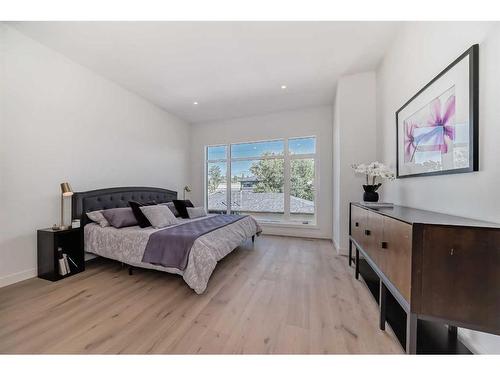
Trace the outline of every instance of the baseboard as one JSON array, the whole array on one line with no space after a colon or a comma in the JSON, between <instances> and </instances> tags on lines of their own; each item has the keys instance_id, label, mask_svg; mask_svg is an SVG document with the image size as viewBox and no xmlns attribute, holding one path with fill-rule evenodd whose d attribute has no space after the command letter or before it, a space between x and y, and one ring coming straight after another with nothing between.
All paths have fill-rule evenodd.
<instances>
[{"instance_id":1,"label":"baseboard","mask_svg":"<svg viewBox=\"0 0 500 375\"><path fill-rule=\"evenodd\" d=\"M91 253L85 252L84 254L84 258L85 262L96 258L99 256L96 255Z\"/></svg>"},{"instance_id":2,"label":"baseboard","mask_svg":"<svg viewBox=\"0 0 500 375\"><path fill-rule=\"evenodd\" d=\"M337 241L334 239L332 239L333 244L336 250L338 255L348 255L348 249L341 248Z\"/></svg>"},{"instance_id":3,"label":"baseboard","mask_svg":"<svg viewBox=\"0 0 500 375\"><path fill-rule=\"evenodd\" d=\"M347 248L343 249L345 248L339 248L338 251L339 255L341 255L348 256L349 252Z\"/></svg>"},{"instance_id":4,"label":"baseboard","mask_svg":"<svg viewBox=\"0 0 500 375\"><path fill-rule=\"evenodd\" d=\"M338 253L340 250L340 248L337 242L334 238L332 238L332 242L334 246L334 247Z\"/></svg>"},{"instance_id":5,"label":"baseboard","mask_svg":"<svg viewBox=\"0 0 500 375\"><path fill-rule=\"evenodd\" d=\"M19 272L9 275L1 277L0 278L0 287L8 286L9 285L32 278L37 276L37 270L38 269L35 268L31 269Z\"/></svg>"},{"instance_id":6,"label":"baseboard","mask_svg":"<svg viewBox=\"0 0 500 375\"><path fill-rule=\"evenodd\" d=\"M317 228L297 228L275 227L271 226L261 225L263 231L262 234L269 235L273 235L290 237L309 238L320 239L324 239L331 240L331 236L326 236L320 232Z\"/></svg>"},{"instance_id":7,"label":"baseboard","mask_svg":"<svg viewBox=\"0 0 500 375\"><path fill-rule=\"evenodd\" d=\"M337 253L340 255L343 255L348 256L349 253L347 248L342 248L336 244L334 243L335 248L337 249Z\"/></svg>"}]
</instances>

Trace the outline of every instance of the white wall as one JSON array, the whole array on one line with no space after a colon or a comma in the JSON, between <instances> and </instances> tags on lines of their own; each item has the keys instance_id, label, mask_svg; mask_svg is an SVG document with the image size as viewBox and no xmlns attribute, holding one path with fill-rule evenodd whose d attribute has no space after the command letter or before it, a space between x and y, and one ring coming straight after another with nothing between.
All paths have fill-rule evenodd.
<instances>
[{"instance_id":1,"label":"white wall","mask_svg":"<svg viewBox=\"0 0 500 375\"><path fill-rule=\"evenodd\" d=\"M275 113L262 116L248 117L229 120L198 124L192 126L192 144L191 149L192 157L192 175L191 179L193 190L191 197L199 205L203 205L204 167L204 147L208 145L238 142L255 141L288 137L296 137L313 135L317 136L317 147L319 174L319 196L317 217L318 229L306 228L280 228L268 225L264 227L264 233L327 238L332 238L332 145L332 112L330 106L312 108Z\"/></svg>"},{"instance_id":2,"label":"white wall","mask_svg":"<svg viewBox=\"0 0 500 375\"><path fill-rule=\"evenodd\" d=\"M164 187L180 191L189 180L189 138L190 126L132 93L74 63L57 53L28 38L6 25L0 24L0 208L0 286L15 282L36 275L36 230L59 222L59 182L69 181L76 192L105 187L139 185Z\"/></svg>"},{"instance_id":3,"label":"white wall","mask_svg":"<svg viewBox=\"0 0 500 375\"><path fill-rule=\"evenodd\" d=\"M342 77L338 83L334 108L334 178L333 188L334 200L334 219L333 223L334 243L339 252L346 254L348 247L349 209L349 201L362 201L364 178L354 175L351 164L365 163L375 161L376 147L376 79L374 71Z\"/></svg>"},{"instance_id":4,"label":"white wall","mask_svg":"<svg viewBox=\"0 0 500 375\"><path fill-rule=\"evenodd\" d=\"M474 43L480 43L480 122L479 126L480 142L480 171L475 173L413 178L398 180L383 187L384 199L408 206L497 222L500 222L500 202L498 198L497 188L500 184L500 176L498 165L500 158L498 143L500 139L500 107L498 103L500 95L500 28L490 23L477 23L439 22L410 24L400 35L381 65L377 73L377 111L378 115L377 128L379 139L377 150L378 157L395 168L396 161L395 136L395 111L422 87L457 57ZM472 349L484 353L500 353L500 337L491 335L461 330L461 334Z\"/></svg>"}]
</instances>

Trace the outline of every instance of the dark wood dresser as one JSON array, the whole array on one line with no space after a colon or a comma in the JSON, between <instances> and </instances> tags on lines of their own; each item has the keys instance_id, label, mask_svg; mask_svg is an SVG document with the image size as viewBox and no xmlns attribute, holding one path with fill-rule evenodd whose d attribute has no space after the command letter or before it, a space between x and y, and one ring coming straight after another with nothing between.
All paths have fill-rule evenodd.
<instances>
[{"instance_id":1,"label":"dark wood dresser","mask_svg":"<svg viewBox=\"0 0 500 375\"><path fill-rule=\"evenodd\" d=\"M417 343L417 320L431 320L441 322L448 325L450 333L456 336L456 326L500 335L500 225L492 223L399 206L388 208L374 208L351 202L350 206L349 249L349 265L352 260L352 250L355 249L356 278L359 278L359 265L360 253L380 279L379 303L380 307L380 328L385 329L385 299L389 291L406 313L406 353L416 353Z\"/></svg>"}]
</instances>

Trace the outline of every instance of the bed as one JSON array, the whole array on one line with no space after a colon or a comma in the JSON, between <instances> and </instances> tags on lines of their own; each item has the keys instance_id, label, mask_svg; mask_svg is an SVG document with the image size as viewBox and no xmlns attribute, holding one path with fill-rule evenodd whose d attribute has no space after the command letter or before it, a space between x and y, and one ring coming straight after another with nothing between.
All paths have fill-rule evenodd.
<instances>
[{"instance_id":1,"label":"bed","mask_svg":"<svg viewBox=\"0 0 500 375\"><path fill-rule=\"evenodd\" d=\"M84 251L100 256L122 262L131 266L156 270L181 275L189 287L199 295L205 291L210 277L218 261L234 250L243 242L260 234L261 229L257 222L250 216L243 216L235 221L211 231L196 238L186 256L187 264L183 267L168 267L143 261L151 236L158 236L160 231L188 228L193 225L201 225L205 223L192 223L203 220L208 221L216 219L212 213L205 217L193 219L179 219L179 223L168 228L156 229L151 227L143 228L136 226L122 228L102 227L88 219L86 212L121 207L127 207L129 199L143 202L152 201L159 203L169 202L177 198L177 192L166 189L143 187L124 187L103 189L74 193L72 203L72 219L80 219L83 230ZM164 250L169 251L168 242Z\"/></svg>"}]
</instances>

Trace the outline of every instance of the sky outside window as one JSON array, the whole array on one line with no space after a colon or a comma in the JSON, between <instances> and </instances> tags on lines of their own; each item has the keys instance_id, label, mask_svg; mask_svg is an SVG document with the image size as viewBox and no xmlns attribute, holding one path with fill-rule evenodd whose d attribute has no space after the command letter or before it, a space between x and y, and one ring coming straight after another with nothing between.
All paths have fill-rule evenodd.
<instances>
[{"instance_id":1,"label":"sky outside window","mask_svg":"<svg viewBox=\"0 0 500 375\"><path fill-rule=\"evenodd\" d=\"M227 155L227 148L226 144L221 146L209 146L208 148L208 152L207 159L210 160L217 160L226 159Z\"/></svg>"},{"instance_id":2,"label":"sky outside window","mask_svg":"<svg viewBox=\"0 0 500 375\"><path fill-rule=\"evenodd\" d=\"M307 138L302 138L290 139L288 143L289 143L289 153L293 155L306 154L314 154L316 150L316 137L309 137Z\"/></svg>"},{"instance_id":3,"label":"sky outside window","mask_svg":"<svg viewBox=\"0 0 500 375\"><path fill-rule=\"evenodd\" d=\"M240 144L235 144L231 145L231 158L237 158L260 157L264 155L284 155L284 140L277 140L275 141L271 141L250 143Z\"/></svg>"}]
</instances>

